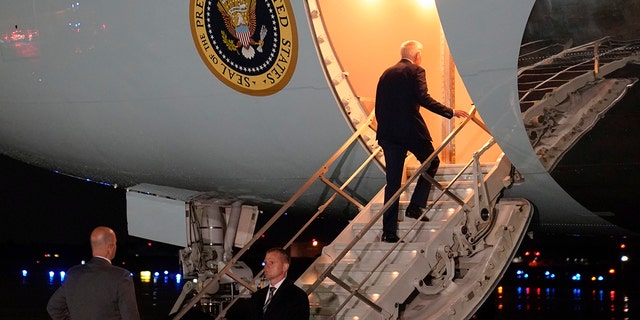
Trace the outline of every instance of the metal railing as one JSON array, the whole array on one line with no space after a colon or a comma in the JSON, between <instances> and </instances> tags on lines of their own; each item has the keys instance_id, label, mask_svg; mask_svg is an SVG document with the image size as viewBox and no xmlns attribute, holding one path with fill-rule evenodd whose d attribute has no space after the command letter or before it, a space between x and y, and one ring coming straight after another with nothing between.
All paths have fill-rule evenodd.
<instances>
[{"instance_id":1,"label":"metal railing","mask_svg":"<svg viewBox=\"0 0 640 320\"><path fill-rule=\"evenodd\" d=\"M358 291L375 273L380 268L384 262L395 250L402 243L406 236L419 225L422 217L445 195L446 195L464 208L463 210L470 211L465 202L456 195L449 191L453 185L471 165L479 160L479 156L491 147L495 143L492 137L486 143L446 186L444 186L424 172L434 158L446 148L446 147L467 124L472 121L489 134L488 128L479 120L475 116L477 110L473 107L468 117L453 131L446 137L441 146L434 151L420 166L416 171L386 203L382 207L354 237L318 277L314 283L305 291L308 294L312 293L322 282L325 278L329 278L349 293L341 305L337 308L335 316L347 305L352 297L356 297L376 311L382 313L383 309L373 301ZM383 214L420 175L430 181L432 185L439 189L441 192L419 217L412 223L407 231L399 237L399 241L392 245L373 267L355 287L344 282L332 273L335 268L348 253L364 236L377 222Z\"/></svg>"},{"instance_id":2,"label":"metal railing","mask_svg":"<svg viewBox=\"0 0 640 320\"><path fill-rule=\"evenodd\" d=\"M365 206L344 191L349 184L375 159L382 150L379 146L372 149L370 155L365 160L343 184L337 185L328 179L325 175L334 162L340 158L351 145L359 140L364 132L372 122L375 116L371 111L366 121L362 122L360 126L345 142L303 185L255 234L225 265L209 281L204 287L183 306L173 319L177 320L182 318L193 306L197 305L201 298L218 283L222 276L227 275L251 291L256 291L252 284L263 274L262 270L248 283L231 271L232 266L237 263L249 248L303 195L313 184L319 180L335 192L318 208L318 209L297 232L282 248L287 249L309 226L339 195L360 209ZM375 216L340 254L334 261L307 291L308 294L319 285L324 278L329 277L337 283L341 283L338 278L329 273L354 245L361 239L365 232L371 228L389 206L391 201L397 199L407 186L417 178L417 174L411 178ZM474 105L468 118L445 139L443 143L424 163L417 172L420 172L444 149L470 120L488 132L483 123L475 117L476 111ZM379 307L372 302L349 287L353 294L378 311ZM216 319L222 319L229 308L241 297L237 296L220 312ZM449 186L444 187L437 182L432 181L437 188L443 190L440 197L445 194L454 195L448 191ZM411 228L417 226L418 219ZM407 235L401 236L401 240ZM342 286L348 286L342 282Z\"/></svg>"},{"instance_id":3,"label":"metal railing","mask_svg":"<svg viewBox=\"0 0 640 320\"><path fill-rule=\"evenodd\" d=\"M325 175L329 168L353 143L357 142L362 134L373 120L375 114L371 113L366 120L354 133L305 183L255 234L252 239L231 258L222 269L212 277L207 285L187 303L183 306L173 319L177 320L182 318L206 293L210 289L220 280L222 276L227 275L252 291L255 291L252 285L247 283L231 271L232 266L237 263L244 253L298 200L317 180L321 181L334 191L333 195L319 207L317 212L310 218L286 244L283 248L287 249L306 229L339 195L359 208L363 208L363 205L343 191L375 158L382 151L379 147L373 150L371 154L364 162L343 184L339 186L327 179ZM239 297L236 297L228 306L223 309L217 319L220 319ZM262 270L257 276L253 278L252 283L262 274Z\"/></svg>"}]
</instances>

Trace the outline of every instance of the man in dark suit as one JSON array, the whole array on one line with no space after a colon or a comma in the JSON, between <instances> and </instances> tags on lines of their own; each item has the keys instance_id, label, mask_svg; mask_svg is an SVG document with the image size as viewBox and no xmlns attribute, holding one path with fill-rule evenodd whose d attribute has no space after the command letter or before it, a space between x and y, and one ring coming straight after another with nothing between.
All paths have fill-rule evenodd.
<instances>
[{"instance_id":1,"label":"man in dark suit","mask_svg":"<svg viewBox=\"0 0 640 320\"><path fill-rule=\"evenodd\" d=\"M129 319L136 320L140 319L135 293L134 284L129 271L111 264L111 260L116 256L116 236L113 230L107 227L100 226L94 229L90 236L90 240L93 257L88 263L74 266L68 270L64 283L54 293L47 304L47 310L52 319L120 319L125 320Z\"/></svg>"},{"instance_id":2,"label":"man in dark suit","mask_svg":"<svg viewBox=\"0 0 640 320\"><path fill-rule=\"evenodd\" d=\"M266 253L264 261L264 277L269 280L269 286L260 289L253 294L251 298L251 305L253 316L249 319L276 320L308 320L310 316L310 310L308 296L303 290L295 285L294 282L286 278L287 272L290 265L290 258L287 252L280 248L271 248Z\"/></svg>"},{"instance_id":3,"label":"man in dark suit","mask_svg":"<svg viewBox=\"0 0 640 320\"><path fill-rule=\"evenodd\" d=\"M386 174L385 203L398 191L401 185L403 169L407 151L413 153L420 162L424 162L434 151L430 135L424 120L420 113L420 106L449 119L453 117L467 117L468 113L461 110L455 110L445 106L434 99L428 94L425 71L420 65L422 56L422 44L413 40L404 42L401 46L401 60L383 72L377 86L375 106L376 118L378 123L377 134L377 140L383 149L386 165ZM418 180L405 214L408 218L419 218L426 205L431 186L430 182L421 176ZM383 215L383 230L382 241L389 242L398 242L397 221L399 203L397 199ZM436 156L425 171L432 177L436 174L440 161Z\"/></svg>"}]
</instances>

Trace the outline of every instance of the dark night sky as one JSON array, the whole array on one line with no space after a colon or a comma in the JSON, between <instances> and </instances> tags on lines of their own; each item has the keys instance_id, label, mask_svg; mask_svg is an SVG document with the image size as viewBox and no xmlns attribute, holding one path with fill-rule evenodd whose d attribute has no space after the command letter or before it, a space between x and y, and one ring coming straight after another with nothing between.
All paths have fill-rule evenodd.
<instances>
[{"instance_id":1,"label":"dark night sky","mask_svg":"<svg viewBox=\"0 0 640 320\"><path fill-rule=\"evenodd\" d=\"M31 166L4 156L0 156L0 211L2 215L2 223L0 223L0 244L87 244L92 229L99 225L106 225L114 229L120 241L126 239L126 210L125 191L73 178Z\"/></svg>"}]
</instances>

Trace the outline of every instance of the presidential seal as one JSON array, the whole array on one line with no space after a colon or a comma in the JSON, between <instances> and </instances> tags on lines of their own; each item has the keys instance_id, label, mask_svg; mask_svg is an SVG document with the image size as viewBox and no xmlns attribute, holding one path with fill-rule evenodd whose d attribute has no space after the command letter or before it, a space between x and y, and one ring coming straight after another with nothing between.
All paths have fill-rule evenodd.
<instances>
[{"instance_id":1,"label":"presidential seal","mask_svg":"<svg viewBox=\"0 0 640 320\"><path fill-rule=\"evenodd\" d=\"M297 60L298 44L296 25L292 9L289 1L281 0L190 0L190 17L191 29L194 42L204 63L216 77L230 87L242 93L258 96L271 95L282 89L289 81L294 72Z\"/></svg>"}]
</instances>

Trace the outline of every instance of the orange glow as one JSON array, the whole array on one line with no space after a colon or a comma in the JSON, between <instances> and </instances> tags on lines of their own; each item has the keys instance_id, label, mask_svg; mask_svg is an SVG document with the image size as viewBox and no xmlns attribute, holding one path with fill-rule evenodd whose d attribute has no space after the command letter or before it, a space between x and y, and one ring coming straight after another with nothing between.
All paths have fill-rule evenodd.
<instances>
[{"instance_id":1,"label":"orange glow","mask_svg":"<svg viewBox=\"0 0 640 320\"><path fill-rule=\"evenodd\" d=\"M500 286L497 288L498 294L502 294L503 292L503 288L504 287Z\"/></svg>"},{"instance_id":2,"label":"orange glow","mask_svg":"<svg viewBox=\"0 0 640 320\"><path fill-rule=\"evenodd\" d=\"M623 249L627 248L626 247L626 244L620 244L620 248Z\"/></svg>"},{"instance_id":3,"label":"orange glow","mask_svg":"<svg viewBox=\"0 0 640 320\"><path fill-rule=\"evenodd\" d=\"M435 7L435 1L433 0L417 0L418 3L421 7L429 9L434 9Z\"/></svg>"},{"instance_id":4,"label":"orange glow","mask_svg":"<svg viewBox=\"0 0 640 320\"><path fill-rule=\"evenodd\" d=\"M455 104L461 106L470 106L472 102L457 72L454 86L442 76L450 65L445 62L448 51L434 0L407 0L403 1L375 0L345 1L317 0L319 11L326 29L326 36L323 40L329 39L336 56L327 57L329 61L338 60L342 69L349 72L349 81L356 95L362 101L374 101L377 81L384 70L399 60L399 45L409 39L420 41L423 45L422 67L426 69L428 89L432 97L446 104L445 94L453 87L455 91ZM458 137L455 151L456 157L465 158L471 157L474 152L481 147L484 140L477 138L486 134L479 129L463 133ZM424 110L425 122L437 124L443 121L440 116ZM434 128L431 133L435 144L439 145L443 138L442 131ZM501 152L497 149L484 154L483 158L495 160ZM368 59L362 59L364 53Z\"/></svg>"},{"instance_id":5,"label":"orange glow","mask_svg":"<svg viewBox=\"0 0 640 320\"><path fill-rule=\"evenodd\" d=\"M608 270L609 274L615 274L616 273L615 269L612 268Z\"/></svg>"},{"instance_id":6,"label":"orange glow","mask_svg":"<svg viewBox=\"0 0 640 320\"><path fill-rule=\"evenodd\" d=\"M316 247L317 245L318 247L318 241L315 239L313 239L312 242L312 246Z\"/></svg>"}]
</instances>

